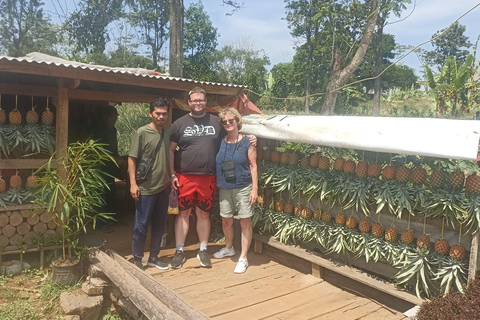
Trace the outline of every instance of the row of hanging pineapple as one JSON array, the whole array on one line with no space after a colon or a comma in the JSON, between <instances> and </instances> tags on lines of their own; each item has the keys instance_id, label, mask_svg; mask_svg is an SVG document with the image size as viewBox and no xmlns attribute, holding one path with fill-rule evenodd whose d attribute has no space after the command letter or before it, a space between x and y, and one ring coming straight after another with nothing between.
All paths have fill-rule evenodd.
<instances>
[{"instance_id":1,"label":"row of hanging pineapple","mask_svg":"<svg viewBox=\"0 0 480 320\"><path fill-rule=\"evenodd\" d=\"M18 96L15 96L15 104L14 109L7 113L2 107L1 102L1 95L0 97L0 155L9 156L15 150L20 150L20 156L37 153L46 153L51 154L54 152L55 142L54 113L49 109L48 99L45 110L39 115L34 104L34 100L32 95L31 110L24 115L18 110Z\"/></svg>"},{"instance_id":2,"label":"row of hanging pineapple","mask_svg":"<svg viewBox=\"0 0 480 320\"><path fill-rule=\"evenodd\" d=\"M29 175L25 181L25 184L17 169L15 175L10 176L8 180L4 179L0 172L0 206L6 208L11 205L18 205L30 203L32 199L33 194L38 184L38 177L34 175L34 171Z\"/></svg>"},{"instance_id":3,"label":"row of hanging pineapple","mask_svg":"<svg viewBox=\"0 0 480 320\"><path fill-rule=\"evenodd\" d=\"M415 166L404 157L391 157L391 161L383 164L356 159L355 153L349 152L346 158L325 150L301 157L296 153L281 148L271 150L260 147L258 153L261 186L274 190L275 202L269 205L259 205L253 221L263 229L277 236L283 242L301 241L305 242L316 241L329 253L352 252L357 258L363 256L367 261L383 259L400 270L393 281L401 285L413 285L418 296L430 296L432 291L447 293L453 286L461 292L466 276L466 249L459 243L451 246L443 237L443 226L441 236L437 237L433 251L428 236L424 233L417 238L416 245L410 225L410 215L421 214L425 217L443 217L443 223L447 221L454 226L460 226L459 237L462 233L461 227L466 224L470 231L477 231L480 219L480 176L476 176L475 163L443 161L433 161L421 163L417 157ZM314 196L329 206L338 205L342 210L351 209L364 214L365 218L358 222L352 215L348 217L342 212L336 215L335 223L329 210L321 211L320 206L314 211L308 206L292 205L293 198L298 195L307 196L309 200ZM400 235L393 223L385 230L379 218L383 208L388 208L394 219L401 218L402 213L408 213L409 221L408 227ZM378 213L378 221L372 224L368 219ZM465 178L465 167L474 172ZM392 165L400 159L404 159L398 166ZM264 201L261 195L259 202Z\"/></svg>"}]
</instances>

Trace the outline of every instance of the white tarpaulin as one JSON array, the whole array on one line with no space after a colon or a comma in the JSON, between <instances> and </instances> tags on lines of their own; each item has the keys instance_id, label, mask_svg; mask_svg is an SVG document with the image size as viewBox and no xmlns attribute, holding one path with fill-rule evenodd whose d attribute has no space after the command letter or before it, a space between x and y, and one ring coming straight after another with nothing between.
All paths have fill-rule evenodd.
<instances>
[{"instance_id":1,"label":"white tarpaulin","mask_svg":"<svg viewBox=\"0 0 480 320\"><path fill-rule=\"evenodd\" d=\"M257 137L292 142L306 143L324 146L392 153L416 155L455 159L476 160L477 156L480 133L480 121L468 120L455 120L420 118L353 117L341 116L292 116L278 115L274 116L262 115L249 115L243 117L244 123L242 132L256 135Z\"/></svg>"}]
</instances>

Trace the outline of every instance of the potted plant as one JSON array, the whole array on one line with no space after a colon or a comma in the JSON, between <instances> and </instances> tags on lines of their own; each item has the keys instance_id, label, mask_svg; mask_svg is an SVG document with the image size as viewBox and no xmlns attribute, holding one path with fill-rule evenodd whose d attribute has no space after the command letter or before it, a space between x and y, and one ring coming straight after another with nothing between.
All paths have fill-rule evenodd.
<instances>
[{"instance_id":1,"label":"potted plant","mask_svg":"<svg viewBox=\"0 0 480 320\"><path fill-rule=\"evenodd\" d=\"M98 218L110 219L109 213L97 213L97 211L104 203L102 196L102 190L108 187L104 179L105 173L100 170L101 165L108 161L114 161L107 150L102 147L103 145L91 140L84 143L78 142L68 145L66 156L56 160L54 153L45 165L39 169L36 174L40 177L38 187L35 193L34 203L51 215L52 219L59 228L62 241L62 258L52 261L53 272L52 281L59 283L72 283L80 278L78 270L79 257L67 257L66 250L69 245L74 247L77 235L82 231L86 234L86 226L92 222L94 227Z\"/></svg>"}]
</instances>

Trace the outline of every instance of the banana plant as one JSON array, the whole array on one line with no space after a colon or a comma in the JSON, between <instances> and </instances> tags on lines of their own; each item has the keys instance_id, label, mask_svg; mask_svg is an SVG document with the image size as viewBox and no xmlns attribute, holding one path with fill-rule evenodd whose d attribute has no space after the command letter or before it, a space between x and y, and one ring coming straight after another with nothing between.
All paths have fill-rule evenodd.
<instances>
[{"instance_id":1,"label":"banana plant","mask_svg":"<svg viewBox=\"0 0 480 320\"><path fill-rule=\"evenodd\" d=\"M430 92L436 103L438 115L446 116L449 108L452 116L456 116L459 103L460 105L460 112L465 112L469 107L469 98L471 91L478 89L478 84L472 82L472 73L476 68L473 55L469 55L463 65L457 62L455 58L448 57L442 69L438 74L434 74L428 65L425 66L427 77L427 81L420 83L428 87Z\"/></svg>"}]
</instances>

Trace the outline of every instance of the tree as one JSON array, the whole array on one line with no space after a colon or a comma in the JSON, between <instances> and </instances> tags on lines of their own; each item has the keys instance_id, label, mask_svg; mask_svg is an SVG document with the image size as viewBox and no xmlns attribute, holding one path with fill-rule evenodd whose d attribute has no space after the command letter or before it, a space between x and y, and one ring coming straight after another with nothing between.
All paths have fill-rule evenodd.
<instances>
[{"instance_id":1,"label":"tree","mask_svg":"<svg viewBox=\"0 0 480 320\"><path fill-rule=\"evenodd\" d=\"M214 71L214 66L216 57L215 53L216 51L218 35L217 28L214 28L210 19L204 10L203 4L199 1L198 3L192 3L185 13L184 44L184 53L185 57L184 68L184 73L185 77L197 80L216 81L218 77Z\"/></svg>"},{"instance_id":2,"label":"tree","mask_svg":"<svg viewBox=\"0 0 480 320\"><path fill-rule=\"evenodd\" d=\"M353 74L361 63L364 57L372 37L377 19L380 0L372 0L371 7L371 12L368 17L366 25L362 34L360 42L356 51L349 63L345 67L343 64L341 51L337 48L336 48L334 53L332 67L323 105L321 114L326 115L333 115L338 92L341 88Z\"/></svg>"},{"instance_id":3,"label":"tree","mask_svg":"<svg viewBox=\"0 0 480 320\"><path fill-rule=\"evenodd\" d=\"M313 52L316 45L317 35L325 19L326 5L323 1L315 0L285 0L287 13L286 18L288 22L288 26L291 30L291 34L293 37L301 39L305 41L304 45L307 53L306 60L306 66L307 70L306 74L305 101L305 110L308 114L310 106L311 79Z\"/></svg>"},{"instance_id":4,"label":"tree","mask_svg":"<svg viewBox=\"0 0 480 320\"><path fill-rule=\"evenodd\" d=\"M68 28L71 42L73 42L75 47L74 55L85 54L100 54L105 51L106 43L110 40L107 27L111 22L116 20L121 16L123 0L84 0L78 4L80 9L74 11L65 23Z\"/></svg>"},{"instance_id":5,"label":"tree","mask_svg":"<svg viewBox=\"0 0 480 320\"><path fill-rule=\"evenodd\" d=\"M390 14L390 13L394 13L395 16L400 17L400 13L406 8L404 3L411 3L411 0L382 0L380 7L380 11L377 19L376 48L375 71L374 95L373 106L373 116L380 116L380 96L382 89L382 76L380 75L383 69L383 30L387 23L386 22Z\"/></svg>"},{"instance_id":6,"label":"tree","mask_svg":"<svg viewBox=\"0 0 480 320\"><path fill-rule=\"evenodd\" d=\"M440 68L444 65L449 56L456 59L457 62L461 63L465 62L466 58L469 54L468 48L472 46L467 36L463 35L466 29L465 25L460 25L459 22L455 22L448 30L444 29L434 34L432 38L439 35L445 31L446 32L433 41L434 50L426 52L425 57L428 64L435 65Z\"/></svg>"},{"instance_id":7,"label":"tree","mask_svg":"<svg viewBox=\"0 0 480 320\"><path fill-rule=\"evenodd\" d=\"M169 72L171 76L179 77L183 77L183 38L178 37L174 36L170 36ZM183 0L169 0L170 6L170 35L184 34L184 11Z\"/></svg>"},{"instance_id":8,"label":"tree","mask_svg":"<svg viewBox=\"0 0 480 320\"><path fill-rule=\"evenodd\" d=\"M247 86L253 91L259 93L265 91L267 75L266 66L270 64L268 57L265 54L261 55L261 52L253 49L251 43L246 39L242 39L244 40L236 43L237 44L224 46L218 53L218 58L216 67L219 77L219 81L226 83L233 83ZM255 97L251 97L251 101L255 101Z\"/></svg>"},{"instance_id":9,"label":"tree","mask_svg":"<svg viewBox=\"0 0 480 320\"><path fill-rule=\"evenodd\" d=\"M174 23L178 26L170 30L170 57L169 64L173 66L170 69L174 70L179 73L183 74L183 70L178 70L178 67L183 65L183 49L179 46L183 45L184 39L183 25L180 28L180 18L183 24L183 14L184 9L183 0L169 0L172 5L173 1L176 5L171 6L170 16L174 18L173 24ZM222 3L233 8L231 13L226 15L230 15L237 11L242 9L245 3L240 3L236 1L230 0L222 0ZM171 22L172 25L172 19Z\"/></svg>"},{"instance_id":10,"label":"tree","mask_svg":"<svg viewBox=\"0 0 480 320\"><path fill-rule=\"evenodd\" d=\"M18 57L34 51L45 53L55 53L55 46L58 40L56 34L59 30L59 27L49 22L48 17L44 15L42 7L45 4L38 0L2 0L0 3L0 51L10 56Z\"/></svg>"},{"instance_id":11,"label":"tree","mask_svg":"<svg viewBox=\"0 0 480 320\"><path fill-rule=\"evenodd\" d=\"M139 28L140 32L140 39L141 43L149 47L151 51L151 58L156 69L158 67L158 63L161 59L160 52L163 47L166 43L169 36L168 29L168 25L170 18L169 0L127 0L132 12L128 13L126 16L129 22L134 26Z\"/></svg>"}]
</instances>

